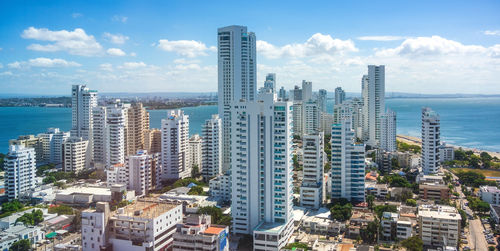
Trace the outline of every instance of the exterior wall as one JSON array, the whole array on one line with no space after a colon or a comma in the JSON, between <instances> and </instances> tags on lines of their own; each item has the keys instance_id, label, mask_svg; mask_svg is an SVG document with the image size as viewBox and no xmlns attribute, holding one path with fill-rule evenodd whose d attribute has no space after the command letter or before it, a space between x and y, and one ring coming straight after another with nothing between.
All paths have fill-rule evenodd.
<instances>
[{"instance_id":1,"label":"exterior wall","mask_svg":"<svg viewBox=\"0 0 500 251\"><path fill-rule=\"evenodd\" d=\"M318 209L325 199L325 194L323 193L324 161L324 133L318 133L315 135L304 135L303 140L303 178L300 190L300 202L301 206Z\"/></svg>"},{"instance_id":2,"label":"exterior wall","mask_svg":"<svg viewBox=\"0 0 500 251\"><path fill-rule=\"evenodd\" d=\"M202 165L200 166L202 175L205 180L209 180L211 178L222 174L222 124L221 120L217 114L213 115L211 119L206 120L202 127Z\"/></svg>"},{"instance_id":3,"label":"exterior wall","mask_svg":"<svg viewBox=\"0 0 500 251\"><path fill-rule=\"evenodd\" d=\"M427 208L419 207L418 223L420 231L419 234L423 241L424 245L437 246L457 246L460 237L461 219L460 215L455 208L447 206L438 206L434 205Z\"/></svg>"},{"instance_id":4,"label":"exterior wall","mask_svg":"<svg viewBox=\"0 0 500 251\"><path fill-rule=\"evenodd\" d=\"M74 172L80 171L88 167L89 165L88 153L89 141L82 138L76 137L69 137L63 145L63 170L66 172L76 171Z\"/></svg>"},{"instance_id":5,"label":"exterior wall","mask_svg":"<svg viewBox=\"0 0 500 251\"><path fill-rule=\"evenodd\" d=\"M490 186L481 186L479 192L479 197L484 201L491 205L498 206L500 205L500 189Z\"/></svg>"},{"instance_id":6,"label":"exterior wall","mask_svg":"<svg viewBox=\"0 0 500 251\"><path fill-rule=\"evenodd\" d=\"M338 88L335 88L335 105L338 105L343 103L345 99L345 94L344 90L340 87L336 87Z\"/></svg>"},{"instance_id":7,"label":"exterior wall","mask_svg":"<svg viewBox=\"0 0 500 251\"><path fill-rule=\"evenodd\" d=\"M381 125L380 148L384 150L389 152L393 152L397 150L396 139L396 113L390 110L387 110L386 113L381 115L381 117L380 121Z\"/></svg>"},{"instance_id":8,"label":"exterior wall","mask_svg":"<svg viewBox=\"0 0 500 251\"><path fill-rule=\"evenodd\" d=\"M423 199L441 200L445 200L449 199L450 195L450 191L448 187L445 185L422 184L421 184L419 187L419 197Z\"/></svg>"},{"instance_id":9,"label":"exterior wall","mask_svg":"<svg viewBox=\"0 0 500 251\"><path fill-rule=\"evenodd\" d=\"M189 116L184 114L182 110L172 110L166 119L162 119L162 155L163 169L162 173L163 179L180 179L190 177L192 168L189 162L189 147L188 143L189 123Z\"/></svg>"},{"instance_id":10,"label":"exterior wall","mask_svg":"<svg viewBox=\"0 0 500 251\"><path fill-rule=\"evenodd\" d=\"M385 110L385 65L376 66L374 65L368 65L368 74L362 77L362 95L364 103L363 118L364 122L363 131L363 138L366 142L367 145L376 146L380 137L380 116Z\"/></svg>"},{"instance_id":11,"label":"exterior wall","mask_svg":"<svg viewBox=\"0 0 500 251\"><path fill-rule=\"evenodd\" d=\"M189 145L190 163L192 167L197 166L200 171L202 167L202 140L198 134L194 134L189 140Z\"/></svg>"},{"instance_id":12,"label":"exterior wall","mask_svg":"<svg viewBox=\"0 0 500 251\"><path fill-rule=\"evenodd\" d=\"M231 176L228 174L225 174L217 176L209 181L210 195L211 196L218 200L225 202L227 202L231 201L231 192L232 188L231 183Z\"/></svg>"},{"instance_id":13,"label":"exterior wall","mask_svg":"<svg viewBox=\"0 0 500 251\"><path fill-rule=\"evenodd\" d=\"M8 153L4 160L4 163L6 171L5 184L6 190L6 194L9 200L17 199L28 195L30 190L35 188L36 184L36 178L35 174L36 170L36 154L34 148L26 148L21 145L11 145Z\"/></svg>"},{"instance_id":14,"label":"exterior wall","mask_svg":"<svg viewBox=\"0 0 500 251\"><path fill-rule=\"evenodd\" d=\"M303 103L303 126L302 126L304 135L305 134L312 134L317 133L320 127L320 116L318 107L316 102L311 100L310 100Z\"/></svg>"},{"instance_id":15,"label":"exterior wall","mask_svg":"<svg viewBox=\"0 0 500 251\"><path fill-rule=\"evenodd\" d=\"M107 204L99 204L98 208L103 210L89 211L90 210L83 211L81 216L82 218L81 228L82 234L82 245L83 251L98 251L107 246L107 228L109 213L109 208Z\"/></svg>"},{"instance_id":16,"label":"exterior wall","mask_svg":"<svg viewBox=\"0 0 500 251\"><path fill-rule=\"evenodd\" d=\"M127 131L126 140L127 144L126 149L127 155L131 155L135 154L139 150L146 150L145 137L145 132L149 130L150 123L149 118L149 112L144 108L142 103L134 103L128 111Z\"/></svg>"},{"instance_id":17,"label":"exterior wall","mask_svg":"<svg viewBox=\"0 0 500 251\"><path fill-rule=\"evenodd\" d=\"M433 111L429 108L422 108L422 168L425 174L434 174L438 172L439 166L439 156L440 134L440 119L438 114Z\"/></svg>"}]
</instances>

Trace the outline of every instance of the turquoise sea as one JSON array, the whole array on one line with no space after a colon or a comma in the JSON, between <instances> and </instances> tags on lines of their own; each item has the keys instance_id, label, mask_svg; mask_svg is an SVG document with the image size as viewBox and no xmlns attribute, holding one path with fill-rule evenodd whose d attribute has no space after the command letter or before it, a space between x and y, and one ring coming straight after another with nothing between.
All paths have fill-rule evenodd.
<instances>
[{"instance_id":1,"label":"turquoise sea","mask_svg":"<svg viewBox=\"0 0 500 251\"><path fill-rule=\"evenodd\" d=\"M442 140L451 144L487 150L500 152L500 98L395 98L386 100L386 106L397 112L397 128L398 134L414 136L420 136L421 116L420 111L423 106L429 106L441 115L441 122ZM0 107L0 152L6 152L8 148L8 140L15 138L19 135L43 133L48 127L58 127L64 130L69 130L71 126L71 108L19 107ZM201 133L201 124L213 114L217 113L217 106L181 107L190 117L190 134ZM151 110L150 115L151 128L160 128L161 119L166 117L167 110ZM328 111L333 112L333 100L328 101Z\"/></svg>"}]
</instances>

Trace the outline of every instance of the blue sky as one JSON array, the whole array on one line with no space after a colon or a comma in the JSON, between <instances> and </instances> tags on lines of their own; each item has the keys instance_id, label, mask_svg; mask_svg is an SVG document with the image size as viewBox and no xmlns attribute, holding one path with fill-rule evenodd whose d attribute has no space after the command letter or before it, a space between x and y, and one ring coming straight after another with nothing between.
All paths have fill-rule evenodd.
<instances>
[{"instance_id":1,"label":"blue sky","mask_svg":"<svg viewBox=\"0 0 500 251\"><path fill-rule=\"evenodd\" d=\"M103 92L122 92L217 91L216 31L218 27L235 24L248 26L249 30L255 32L258 40L258 81L261 86L266 72L277 72L278 85L290 89L304 79L312 81L314 89L324 88L332 92L337 85L351 92L360 92L360 80L368 64L386 64L386 91L425 93L500 93L500 1L418 1L411 3L402 1L220 1L1 1L0 6L0 87L3 93L36 94L67 94L71 84L84 83Z\"/></svg>"}]
</instances>

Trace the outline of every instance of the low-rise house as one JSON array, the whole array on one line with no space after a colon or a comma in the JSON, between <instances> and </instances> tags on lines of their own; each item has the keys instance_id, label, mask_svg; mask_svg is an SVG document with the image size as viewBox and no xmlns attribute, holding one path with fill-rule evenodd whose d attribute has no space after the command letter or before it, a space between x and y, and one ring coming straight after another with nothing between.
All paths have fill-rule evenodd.
<instances>
[{"instance_id":1,"label":"low-rise house","mask_svg":"<svg viewBox=\"0 0 500 251\"><path fill-rule=\"evenodd\" d=\"M450 198L450 190L448 186L446 185L441 184L437 183L425 183L419 185L419 196L421 199L440 200L446 200Z\"/></svg>"},{"instance_id":2,"label":"low-rise house","mask_svg":"<svg viewBox=\"0 0 500 251\"><path fill-rule=\"evenodd\" d=\"M369 222L375 221L375 217L373 213L372 213L368 210L353 210L352 213L348 228L348 234L350 238L355 238L360 235L360 230L366 228Z\"/></svg>"},{"instance_id":3,"label":"low-rise house","mask_svg":"<svg viewBox=\"0 0 500 251\"><path fill-rule=\"evenodd\" d=\"M80 185L82 186L77 186L69 187L63 190L58 191L55 196L56 204L63 204L77 206L88 206L95 203L100 202L106 202L128 200L135 200L135 190L126 190L126 185L113 185L112 187L100 186Z\"/></svg>"},{"instance_id":4,"label":"low-rise house","mask_svg":"<svg viewBox=\"0 0 500 251\"><path fill-rule=\"evenodd\" d=\"M229 227L227 226L215 225L211 224L211 217L207 215L192 214L192 215L186 217L183 224L177 224L177 230L173 237L173 251L207 250L229 251L229 242L228 238L229 232Z\"/></svg>"},{"instance_id":5,"label":"low-rise house","mask_svg":"<svg viewBox=\"0 0 500 251\"><path fill-rule=\"evenodd\" d=\"M412 236L413 230L411 219L406 217L400 217L399 213L384 212L381 221L381 238L387 241L393 240L391 241L406 239Z\"/></svg>"},{"instance_id":6,"label":"low-rise house","mask_svg":"<svg viewBox=\"0 0 500 251\"><path fill-rule=\"evenodd\" d=\"M378 198L386 198L386 197L389 192L389 188L387 184L378 184L375 182L365 182L365 190L367 195L369 194L373 195Z\"/></svg>"},{"instance_id":7,"label":"low-rise house","mask_svg":"<svg viewBox=\"0 0 500 251\"><path fill-rule=\"evenodd\" d=\"M490 186L481 186L479 189L479 196L481 199L482 200L490 204L490 205L494 205L496 206L500 205L500 189L496 188L498 187Z\"/></svg>"}]
</instances>

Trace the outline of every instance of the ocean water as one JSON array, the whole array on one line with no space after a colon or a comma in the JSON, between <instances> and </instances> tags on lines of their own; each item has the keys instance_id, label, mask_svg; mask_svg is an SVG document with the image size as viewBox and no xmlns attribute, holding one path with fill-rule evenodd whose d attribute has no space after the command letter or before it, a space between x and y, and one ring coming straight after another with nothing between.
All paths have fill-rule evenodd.
<instances>
[{"instance_id":1,"label":"ocean water","mask_svg":"<svg viewBox=\"0 0 500 251\"><path fill-rule=\"evenodd\" d=\"M441 99L433 98L427 99L423 98L386 99L386 106L397 113L397 133L412 136L420 136L421 118L421 107L428 106L441 115L441 130L442 140L450 144L500 152L500 98L453 98ZM66 131L71 128L71 108L17 107L0 107L0 152L6 152L8 148L8 140L15 138L19 135L42 133L49 127L58 127ZM217 113L217 106L201 106L181 108L190 117L190 134L201 133L201 124L213 114ZM160 128L161 119L166 117L168 110L151 110L150 115L151 128ZM328 111L333 112L333 100L327 102Z\"/></svg>"}]
</instances>

